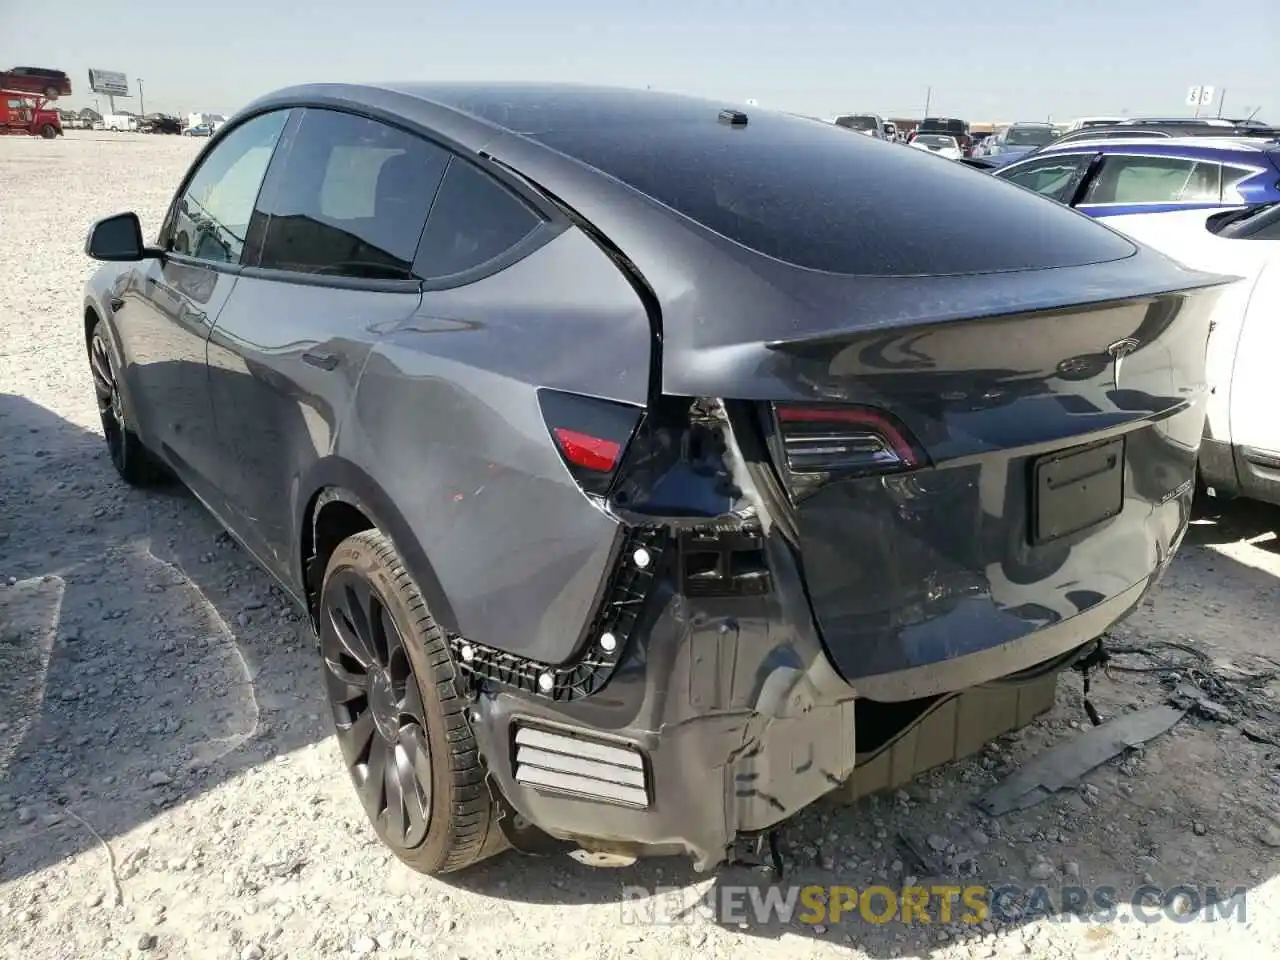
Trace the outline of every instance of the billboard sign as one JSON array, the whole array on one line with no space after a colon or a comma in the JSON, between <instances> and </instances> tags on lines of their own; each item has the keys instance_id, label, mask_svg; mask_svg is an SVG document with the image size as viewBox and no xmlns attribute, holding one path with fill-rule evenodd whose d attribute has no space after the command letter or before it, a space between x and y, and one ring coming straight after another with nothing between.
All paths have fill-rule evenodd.
<instances>
[{"instance_id":1,"label":"billboard sign","mask_svg":"<svg viewBox=\"0 0 1280 960\"><path fill-rule=\"evenodd\" d=\"M113 96L129 96L128 83L125 73L95 69L89 69L88 73L90 89L96 93Z\"/></svg>"}]
</instances>

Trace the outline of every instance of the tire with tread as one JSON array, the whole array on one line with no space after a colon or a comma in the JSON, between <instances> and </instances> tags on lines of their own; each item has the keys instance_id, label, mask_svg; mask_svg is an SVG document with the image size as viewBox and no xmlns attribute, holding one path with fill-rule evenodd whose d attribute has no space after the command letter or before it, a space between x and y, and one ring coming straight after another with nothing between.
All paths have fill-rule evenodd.
<instances>
[{"instance_id":1,"label":"tire with tread","mask_svg":"<svg viewBox=\"0 0 1280 960\"><path fill-rule=\"evenodd\" d=\"M409 867L426 874L442 874L464 869L506 848L470 724L458 674L444 635L388 537L374 528L354 535L341 542L330 557L322 580L319 601L323 631L327 589L338 572L351 569L367 581L385 606L401 636L413 668L413 678L421 694L431 755L432 782L429 826L425 837L416 847L407 849L389 841L376 822L371 822L383 843Z\"/></svg>"},{"instance_id":2,"label":"tire with tread","mask_svg":"<svg viewBox=\"0 0 1280 960\"><path fill-rule=\"evenodd\" d=\"M94 325L89 338L90 366L110 459L118 475L129 485L141 488L163 485L172 479L172 475L166 466L145 447L128 421L128 406L121 398L116 407L119 411L118 418L103 406L103 391L108 385L101 380L101 371L95 367L95 350L97 343L101 342L111 389L120 391L116 363L105 321L99 319ZM118 448L113 445L113 430L119 430Z\"/></svg>"}]
</instances>

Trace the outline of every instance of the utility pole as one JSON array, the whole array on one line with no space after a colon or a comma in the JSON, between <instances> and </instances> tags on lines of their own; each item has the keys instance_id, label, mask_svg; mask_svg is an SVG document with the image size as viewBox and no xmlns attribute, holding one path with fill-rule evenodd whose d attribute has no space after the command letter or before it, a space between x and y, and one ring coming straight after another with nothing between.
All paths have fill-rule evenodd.
<instances>
[{"instance_id":1,"label":"utility pole","mask_svg":"<svg viewBox=\"0 0 1280 960\"><path fill-rule=\"evenodd\" d=\"M1225 99L1226 88L1223 88L1220 94L1217 114L1217 118L1221 118L1223 114L1223 107Z\"/></svg>"},{"instance_id":2,"label":"utility pole","mask_svg":"<svg viewBox=\"0 0 1280 960\"><path fill-rule=\"evenodd\" d=\"M931 102L931 86L927 87L924 116L928 118Z\"/></svg>"},{"instance_id":3,"label":"utility pole","mask_svg":"<svg viewBox=\"0 0 1280 960\"><path fill-rule=\"evenodd\" d=\"M143 78L139 77L138 80L140 107L140 111L139 112L141 117L145 117L145 104L143 84Z\"/></svg>"}]
</instances>

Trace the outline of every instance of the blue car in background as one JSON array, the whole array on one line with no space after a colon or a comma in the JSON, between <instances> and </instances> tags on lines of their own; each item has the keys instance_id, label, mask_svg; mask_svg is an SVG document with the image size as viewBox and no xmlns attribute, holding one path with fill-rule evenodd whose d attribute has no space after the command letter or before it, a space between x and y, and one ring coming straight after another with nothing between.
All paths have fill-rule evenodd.
<instances>
[{"instance_id":1,"label":"blue car in background","mask_svg":"<svg viewBox=\"0 0 1280 960\"><path fill-rule=\"evenodd\" d=\"M1079 141L1041 149L1031 156L993 171L992 175L1021 185L1095 217L1247 205L1280 201L1280 139L1186 137L1182 138L1115 138Z\"/></svg>"},{"instance_id":2,"label":"blue car in background","mask_svg":"<svg viewBox=\"0 0 1280 960\"><path fill-rule=\"evenodd\" d=\"M984 140L975 148L973 156L983 158L992 166L999 167L1011 163L1033 151L1050 144L1058 136L1058 128L1049 123L1016 122L1001 132Z\"/></svg>"}]
</instances>

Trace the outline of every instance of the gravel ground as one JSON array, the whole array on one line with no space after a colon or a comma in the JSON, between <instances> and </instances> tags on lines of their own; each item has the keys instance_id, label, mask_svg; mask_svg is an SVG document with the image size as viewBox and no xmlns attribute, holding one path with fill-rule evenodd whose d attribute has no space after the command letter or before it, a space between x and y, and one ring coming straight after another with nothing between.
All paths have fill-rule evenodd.
<instances>
[{"instance_id":1,"label":"gravel ground","mask_svg":"<svg viewBox=\"0 0 1280 960\"><path fill-rule=\"evenodd\" d=\"M184 492L143 495L117 483L103 449L84 353L79 312L80 287L91 266L81 253L86 226L99 215L135 208L153 235L174 185L201 143L173 137L73 133L58 141L0 138L0 696L0 927L5 957L322 957L364 953L403 957L982 957L989 956L1208 957L1280 954L1280 747L1250 739L1276 730L1277 684L1215 687L1229 714L1188 717L1148 747L1096 769L1082 785L1031 809L991 821L971 804L980 791L1040 749L1087 727L1077 678L1064 678L1055 711L1034 725L891 795L807 810L784 834L789 872L799 883L896 886L927 869L960 882L1111 885L1125 895L1144 882L1248 889L1246 922L1083 923L1073 917L1026 916L978 926L713 922L697 911L675 926L624 923L620 901L624 885L677 886L694 892L760 880L760 873L737 866L705 879L677 861L649 862L621 871L592 871L569 860L502 857L460 877L438 880L416 876L379 849L345 777L322 700L319 665L306 628L268 581ZM1258 655L1279 652L1280 514L1242 505L1198 523L1156 597L1116 633L1116 644L1150 650L1164 662L1130 653L1115 663L1158 668L1097 678L1095 701L1105 715L1163 698L1173 661L1196 664L1179 675L1213 681L1262 666ZM905 831L922 839L928 864L918 864L896 839Z\"/></svg>"}]
</instances>

